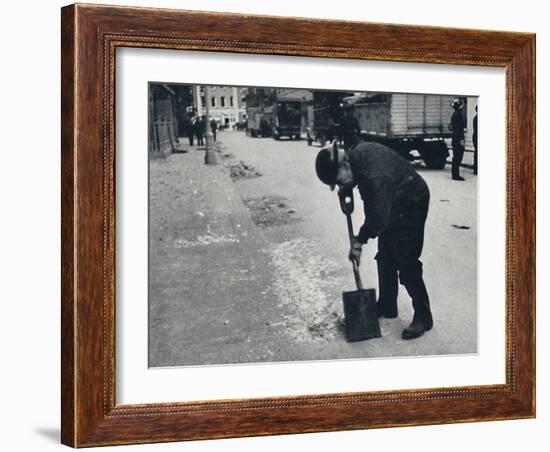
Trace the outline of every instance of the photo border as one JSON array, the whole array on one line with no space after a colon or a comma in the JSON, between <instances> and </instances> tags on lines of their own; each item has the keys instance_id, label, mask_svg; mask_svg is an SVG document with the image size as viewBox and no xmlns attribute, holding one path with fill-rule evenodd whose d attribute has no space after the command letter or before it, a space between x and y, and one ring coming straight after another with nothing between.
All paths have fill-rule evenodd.
<instances>
[{"instance_id":1,"label":"photo border","mask_svg":"<svg viewBox=\"0 0 550 452\"><path fill-rule=\"evenodd\" d=\"M62 363L62 443L77 447L385 427L535 417L535 34L260 16L76 4L62 8ZM115 397L115 63L116 47L137 47L390 61L504 67L506 74L506 384L494 385L267 398L116 406Z\"/></svg>"},{"instance_id":2,"label":"photo border","mask_svg":"<svg viewBox=\"0 0 550 452\"><path fill-rule=\"evenodd\" d=\"M116 51L116 201L118 207L116 253L117 261L116 404L135 404L285 396L498 384L505 384L505 196L505 71L501 68L423 64L211 52L181 51L119 47ZM452 89L454 93L470 94L483 97L483 116L480 146L487 150L480 162L483 177L477 180L478 227L480 236L477 278L482 304L478 304L477 324L480 348L476 354L434 355L376 358L371 355L349 359L338 356L332 359L247 363L222 365L214 369L210 365L164 367L161 372L147 367L148 286L146 249L148 219L146 211L147 171L147 103L138 101L147 96L147 84L152 80L174 81L174 77L185 83L196 82L201 84L220 83L225 87L240 84L301 88L340 89L346 85L352 91L386 91L396 87L407 93L442 93ZM369 258L374 258L375 247L368 250ZM431 293L437 299L446 295Z\"/></svg>"}]
</instances>

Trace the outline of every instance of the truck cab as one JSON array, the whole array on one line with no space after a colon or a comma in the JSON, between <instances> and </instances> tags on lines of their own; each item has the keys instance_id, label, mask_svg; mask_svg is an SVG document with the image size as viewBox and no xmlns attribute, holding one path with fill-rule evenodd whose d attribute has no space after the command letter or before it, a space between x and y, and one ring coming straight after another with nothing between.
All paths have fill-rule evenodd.
<instances>
[{"instance_id":1,"label":"truck cab","mask_svg":"<svg viewBox=\"0 0 550 452\"><path fill-rule=\"evenodd\" d=\"M302 109L301 102L289 100L278 100L274 105L272 135L277 140L285 136L291 139L301 139L302 117Z\"/></svg>"}]
</instances>

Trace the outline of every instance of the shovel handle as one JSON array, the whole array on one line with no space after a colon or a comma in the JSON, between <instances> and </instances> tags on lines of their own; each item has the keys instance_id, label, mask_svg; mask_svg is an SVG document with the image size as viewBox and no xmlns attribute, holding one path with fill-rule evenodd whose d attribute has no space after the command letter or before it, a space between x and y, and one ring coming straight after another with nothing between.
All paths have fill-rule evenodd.
<instances>
[{"instance_id":1,"label":"shovel handle","mask_svg":"<svg viewBox=\"0 0 550 452\"><path fill-rule=\"evenodd\" d=\"M338 194L339 198L340 205L342 212L346 215L353 213L354 209L354 202L353 193L348 191L346 192L341 192Z\"/></svg>"},{"instance_id":2,"label":"shovel handle","mask_svg":"<svg viewBox=\"0 0 550 452\"><path fill-rule=\"evenodd\" d=\"M353 267L354 274L356 285L358 290L363 290L363 286L359 272L358 263L353 259L351 259ZM350 243L350 247L352 247L354 242L354 238L352 221L350 213L346 213L348 233Z\"/></svg>"},{"instance_id":3,"label":"shovel handle","mask_svg":"<svg viewBox=\"0 0 550 452\"><path fill-rule=\"evenodd\" d=\"M352 192L340 192L339 195L340 206L342 211L346 216L348 233L351 248L353 246L354 238L353 228L351 216L354 210L354 200ZM358 265L356 261L352 259L353 268L356 285L358 290L362 290L363 286L359 272Z\"/></svg>"},{"instance_id":4,"label":"shovel handle","mask_svg":"<svg viewBox=\"0 0 550 452\"><path fill-rule=\"evenodd\" d=\"M363 290L363 286L359 272L358 265L356 261L354 260L352 260L352 262L354 274L356 285L358 290Z\"/></svg>"}]
</instances>

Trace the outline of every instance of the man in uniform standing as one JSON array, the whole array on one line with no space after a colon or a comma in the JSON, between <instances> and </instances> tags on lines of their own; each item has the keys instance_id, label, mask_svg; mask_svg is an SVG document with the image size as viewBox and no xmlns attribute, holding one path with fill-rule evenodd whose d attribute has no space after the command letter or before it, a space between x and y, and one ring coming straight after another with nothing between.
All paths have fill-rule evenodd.
<instances>
[{"instance_id":1,"label":"man in uniform standing","mask_svg":"<svg viewBox=\"0 0 550 452\"><path fill-rule=\"evenodd\" d=\"M351 192L357 186L364 204L365 221L351 247L349 257L359 263L361 254L362 245L372 238L378 237L378 252L376 256L379 281L379 297L377 305L379 317L394 318L398 315L397 305L398 280L405 288L412 299L414 314L412 322L402 333L403 339L411 339L419 337L432 328L433 322L427 290L423 280L422 264L419 259L422 252L424 237L424 228L429 206L429 190L427 184L408 162L391 149L378 143L360 142L347 151L338 148L336 141L331 146L322 149L318 154L316 161L316 172L321 181L333 188L338 184L340 197Z\"/></svg>"},{"instance_id":2,"label":"man in uniform standing","mask_svg":"<svg viewBox=\"0 0 550 452\"><path fill-rule=\"evenodd\" d=\"M464 153L464 147L465 143L464 138L464 121L462 111L463 104L459 99L455 99L452 104L454 111L451 117L451 121L450 128L452 132L452 147L453 151L452 164L452 179L458 181L464 181L464 178L460 176L460 166L462 162Z\"/></svg>"},{"instance_id":3,"label":"man in uniform standing","mask_svg":"<svg viewBox=\"0 0 550 452\"><path fill-rule=\"evenodd\" d=\"M353 114L352 108L348 106L344 106L344 115L340 127L340 137L343 142L345 150L349 149L358 142L360 136L361 130L359 123L357 119Z\"/></svg>"}]
</instances>

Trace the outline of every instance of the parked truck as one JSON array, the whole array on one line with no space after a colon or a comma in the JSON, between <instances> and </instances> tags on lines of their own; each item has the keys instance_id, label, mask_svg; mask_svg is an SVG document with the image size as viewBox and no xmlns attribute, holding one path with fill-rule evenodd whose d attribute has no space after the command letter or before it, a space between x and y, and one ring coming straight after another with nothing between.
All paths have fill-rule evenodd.
<instances>
[{"instance_id":1,"label":"parked truck","mask_svg":"<svg viewBox=\"0 0 550 452\"><path fill-rule=\"evenodd\" d=\"M361 138L365 140L376 141L387 145L407 158L412 159L411 151L416 150L429 168L438 169L444 168L449 153L445 139L450 138L452 134L449 128L451 116L453 112L452 103L454 96L419 94L372 93L361 95L357 95L344 98L344 108L350 108L357 119L361 130Z\"/></svg>"},{"instance_id":2,"label":"parked truck","mask_svg":"<svg viewBox=\"0 0 550 452\"><path fill-rule=\"evenodd\" d=\"M254 138L259 136L266 137L271 136L273 116L273 103L275 98L275 94L272 90L257 88L259 89L250 89L247 93L245 98L246 106L246 134Z\"/></svg>"},{"instance_id":3,"label":"parked truck","mask_svg":"<svg viewBox=\"0 0 550 452\"><path fill-rule=\"evenodd\" d=\"M277 141L282 137L287 137L291 139L301 139L302 119L302 102L300 101L290 99L278 98L274 104L272 120L272 135Z\"/></svg>"},{"instance_id":4,"label":"parked truck","mask_svg":"<svg viewBox=\"0 0 550 452\"><path fill-rule=\"evenodd\" d=\"M344 98L354 95L350 92L340 91L314 91L312 100L313 108L313 122L311 127L307 131L307 139L308 145L312 145L313 141L317 141L323 146L326 142L339 137L340 131L340 125L343 115L343 104Z\"/></svg>"},{"instance_id":5,"label":"parked truck","mask_svg":"<svg viewBox=\"0 0 550 452\"><path fill-rule=\"evenodd\" d=\"M247 118L246 133L250 136L254 138L261 136L262 137L267 137L271 136L272 127L273 107L271 106L257 106L255 107L247 107Z\"/></svg>"},{"instance_id":6,"label":"parked truck","mask_svg":"<svg viewBox=\"0 0 550 452\"><path fill-rule=\"evenodd\" d=\"M304 90L296 90L274 89L264 88L266 89L251 89L246 97L247 119L247 134L252 137L263 136L261 137L271 136L278 141L283 137L287 137L291 139L300 139L302 130L304 111L308 104L307 96L308 92Z\"/></svg>"}]
</instances>

